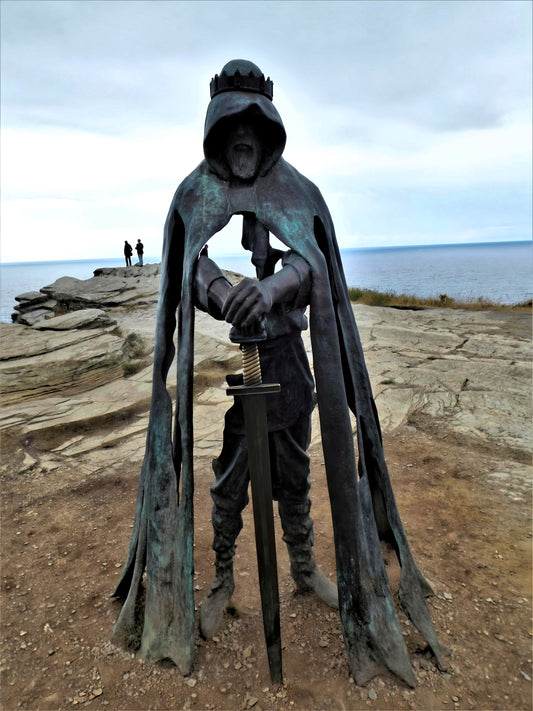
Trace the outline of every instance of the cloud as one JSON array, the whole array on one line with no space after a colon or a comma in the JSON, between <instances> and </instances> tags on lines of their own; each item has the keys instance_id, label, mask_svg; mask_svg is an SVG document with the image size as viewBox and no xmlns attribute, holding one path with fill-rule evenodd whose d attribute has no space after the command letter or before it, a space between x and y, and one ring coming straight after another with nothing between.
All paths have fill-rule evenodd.
<instances>
[{"instance_id":1,"label":"cloud","mask_svg":"<svg viewBox=\"0 0 533 711\"><path fill-rule=\"evenodd\" d=\"M191 115L191 98L196 106L205 101L209 79L232 56L250 56L303 106L352 106L373 118L385 114L431 127L452 128L484 126L498 122L505 113L521 105L531 83L531 64L529 60L531 6L522 2L290 2L114 2L4 2L3 12L3 40L4 102L21 116L25 109L37 109L37 116L52 120L50 109L56 107L56 121L77 119L115 132L117 121L140 123L145 116L179 122Z\"/></svg>"},{"instance_id":2,"label":"cloud","mask_svg":"<svg viewBox=\"0 0 533 711\"><path fill-rule=\"evenodd\" d=\"M97 134L63 131L5 130L2 139L3 186L1 222L3 235L10 236L2 243L2 260L15 262L23 256L38 259L89 258L93 256L112 256L120 243L138 232L152 247L152 255L160 254L163 224L174 190L185 174L193 170L200 160L201 130L183 127L169 135L157 132L153 135L119 140Z\"/></svg>"},{"instance_id":3,"label":"cloud","mask_svg":"<svg viewBox=\"0 0 533 711\"><path fill-rule=\"evenodd\" d=\"M168 203L177 185L202 159L202 133L210 79L232 57L252 58L274 81L275 100L288 132L286 158L318 184L330 205L342 244L361 239L377 242L407 239L408 231L427 241L502 234L527 239L531 210L531 4L518 1L436 2L329 1L237 2L132 2L126 1L32 2L4 0L2 7L2 259L23 259L27 246L40 258L56 258L57 252L74 259L89 242L94 254L108 256L132 232L159 245ZM43 242L36 234L46 234L46 252L38 252Z\"/></svg>"},{"instance_id":4,"label":"cloud","mask_svg":"<svg viewBox=\"0 0 533 711\"><path fill-rule=\"evenodd\" d=\"M7 129L3 132L2 147L5 183L3 187L4 195L21 192L39 194L69 194L110 189L134 189L141 183L147 185L164 182L169 179L174 181L185 171L189 172L201 161L202 128L181 126L170 132L156 131L149 136L145 133L132 137L126 136L117 141L114 137L84 132L42 130L38 132L27 130Z\"/></svg>"}]
</instances>

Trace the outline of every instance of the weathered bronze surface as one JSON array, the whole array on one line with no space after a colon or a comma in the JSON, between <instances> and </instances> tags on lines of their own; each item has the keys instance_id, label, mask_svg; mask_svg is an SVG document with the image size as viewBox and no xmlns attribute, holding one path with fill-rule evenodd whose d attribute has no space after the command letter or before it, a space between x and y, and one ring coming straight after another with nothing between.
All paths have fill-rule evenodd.
<instances>
[{"instance_id":1,"label":"weathered bronze surface","mask_svg":"<svg viewBox=\"0 0 533 711\"><path fill-rule=\"evenodd\" d=\"M415 683L382 557L380 539L393 546L401 566L400 601L403 610L427 640L441 669L446 668L424 597L429 587L413 559L400 519L384 457L379 422L329 211L318 189L281 157L287 136L272 99L273 84L252 63L235 59L213 80L205 127L204 160L180 185L171 204L165 227L155 351L152 404L130 551L115 595L125 600L114 630L115 638L127 642L138 622L136 612L141 606L144 613L140 654L151 659L171 658L185 675L191 671L194 649L193 554L193 456L192 401L194 310L196 305L246 331L261 322L274 338L291 338L275 332L270 316L293 299L301 306L308 304L315 379L325 463L335 539L339 608L347 656L357 684L388 668L412 687ZM214 234L222 229L235 214L246 215L255 226L242 245L251 251L259 281L247 280L231 288L202 250ZM165 382L174 356L173 338L178 314L178 327L176 415L173 422L171 401ZM273 234L287 247L281 270L274 273L274 266L283 254L269 245L268 234ZM146 569L146 600L139 606L142 576ZM353 439L350 409L357 419L356 444ZM305 397L295 393L294 406ZM310 416L304 406L302 417Z\"/></svg>"},{"instance_id":2,"label":"weathered bronze surface","mask_svg":"<svg viewBox=\"0 0 533 711\"><path fill-rule=\"evenodd\" d=\"M281 684L283 680L279 597L276 548L272 499L272 493L266 404L265 399L269 394L280 389L276 384L259 384L229 387L226 394L241 398L244 412L250 474L260 589L263 615L263 622L270 672L273 683Z\"/></svg>"}]
</instances>

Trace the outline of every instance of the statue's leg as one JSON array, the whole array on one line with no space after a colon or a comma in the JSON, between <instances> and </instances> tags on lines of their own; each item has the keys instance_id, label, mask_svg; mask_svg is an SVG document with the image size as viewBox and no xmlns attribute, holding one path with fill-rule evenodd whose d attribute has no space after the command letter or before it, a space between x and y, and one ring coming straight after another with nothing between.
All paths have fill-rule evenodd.
<instances>
[{"instance_id":1,"label":"statue's leg","mask_svg":"<svg viewBox=\"0 0 533 711\"><path fill-rule=\"evenodd\" d=\"M310 487L309 458L307 454L310 432L310 418L304 418L293 426L282 431L271 433L271 460L274 497L278 499L278 505L283 531L283 539L287 546L291 567L291 574L295 582L298 593L315 592L325 603L334 608L338 608L338 595L337 586L332 581L328 580L315 561L313 553L314 536L313 531L313 520L310 514L311 502L309 495Z\"/></svg>"},{"instance_id":2,"label":"statue's leg","mask_svg":"<svg viewBox=\"0 0 533 711\"><path fill-rule=\"evenodd\" d=\"M200 632L205 639L211 638L216 631L222 615L234 592L233 562L237 537L242 528L242 511L248 502L248 454L243 437L225 431L223 448L220 456L212 462L216 479L211 489L211 495L213 500L212 521L214 532L213 548L215 552L215 577L205 598L202 603L200 613Z\"/></svg>"}]
</instances>

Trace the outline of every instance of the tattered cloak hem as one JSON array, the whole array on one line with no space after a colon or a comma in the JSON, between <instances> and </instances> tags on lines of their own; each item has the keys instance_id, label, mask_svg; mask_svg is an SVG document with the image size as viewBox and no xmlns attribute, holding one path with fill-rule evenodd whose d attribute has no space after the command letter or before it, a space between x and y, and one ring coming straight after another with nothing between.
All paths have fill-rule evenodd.
<instances>
[{"instance_id":1,"label":"tattered cloak hem","mask_svg":"<svg viewBox=\"0 0 533 711\"><path fill-rule=\"evenodd\" d=\"M193 460L192 393L194 323L193 286L195 263L204 244L227 224L233 214L251 211L270 232L310 263L313 285L309 313L313 359L323 448L334 531L341 622L350 668L358 685L387 668L414 687L415 681L393 601L379 541L386 540L395 548L401 567L399 594L402 609L428 642L441 669L446 668L424 597L429 586L413 560L399 515L383 453L380 426L330 215L318 189L281 158L264 177L258 178L252 187L235 188L210 172L205 160L178 188L165 225L154 361L152 404L129 554L115 595L125 601L114 629L114 639L126 644L135 629L143 574L146 569L146 594L140 655L151 660L170 658L185 675L191 672L195 643L193 586ZM176 326L178 312L177 403L173 429L171 399L166 388L166 378L174 356L173 337ZM357 417L357 462L349 410Z\"/></svg>"}]
</instances>

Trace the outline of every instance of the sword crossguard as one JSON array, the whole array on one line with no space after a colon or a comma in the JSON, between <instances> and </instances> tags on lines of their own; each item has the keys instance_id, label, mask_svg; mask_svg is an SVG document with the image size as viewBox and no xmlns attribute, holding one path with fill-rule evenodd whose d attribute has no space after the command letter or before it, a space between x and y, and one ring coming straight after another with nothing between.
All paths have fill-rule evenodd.
<instances>
[{"instance_id":1,"label":"sword crossguard","mask_svg":"<svg viewBox=\"0 0 533 711\"><path fill-rule=\"evenodd\" d=\"M231 386L226 389L226 394L230 396L241 396L245 397L250 396L261 396L279 393L281 390L280 384L258 384L256 385L243 385Z\"/></svg>"},{"instance_id":2,"label":"sword crossguard","mask_svg":"<svg viewBox=\"0 0 533 711\"><path fill-rule=\"evenodd\" d=\"M243 372L243 385L230 386L226 391L228 395L238 396L249 395L267 395L281 392L281 388L280 384L263 384L262 379L261 366L257 342L248 341L250 342L239 343L242 354Z\"/></svg>"}]
</instances>

